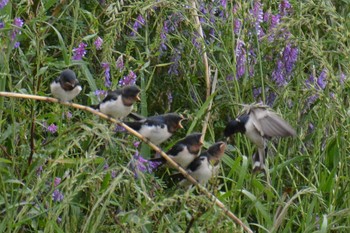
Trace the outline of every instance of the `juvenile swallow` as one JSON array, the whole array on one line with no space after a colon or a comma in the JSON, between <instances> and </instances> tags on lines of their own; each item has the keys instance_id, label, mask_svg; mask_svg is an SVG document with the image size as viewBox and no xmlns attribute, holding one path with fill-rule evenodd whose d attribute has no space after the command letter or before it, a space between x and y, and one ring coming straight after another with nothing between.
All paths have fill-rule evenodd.
<instances>
[{"instance_id":1,"label":"juvenile swallow","mask_svg":"<svg viewBox=\"0 0 350 233\"><path fill-rule=\"evenodd\" d=\"M201 140L202 134L200 133L193 133L180 140L169 150L165 153L171 158L178 164L182 167L185 168L197 157L198 157L200 150L203 144ZM167 161L162 157L158 158L152 159L150 161L161 162L161 164L165 164Z\"/></svg>"},{"instance_id":2,"label":"juvenile swallow","mask_svg":"<svg viewBox=\"0 0 350 233\"><path fill-rule=\"evenodd\" d=\"M73 99L81 92L82 88L79 84L79 82L74 71L70 70L71 69L67 69L63 71L62 71L59 77L56 78L50 85L50 89L53 96L61 101L65 102L69 102Z\"/></svg>"},{"instance_id":3,"label":"juvenile swallow","mask_svg":"<svg viewBox=\"0 0 350 233\"><path fill-rule=\"evenodd\" d=\"M140 121L130 122L123 122L127 125L136 131L156 145L158 145L165 141L173 135L178 128L183 128L180 121L184 120L183 116L176 113L170 113L157 116L148 117Z\"/></svg>"},{"instance_id":4,"label":"juvenile swallow","mask_svg":"<svg viewBox=\"0 0 350 233\"><path fill-rule=\"evenodd\" d=\"M258 150L256 154L253 155L253 171L265 170L265 156L267 151L266 140L275 137L280 137L295 136L296 132L290 125L290 124L283 119L274 112L268 109L268 107L263 105L252 105L244 108L244 113L235 120L230 121L227 125L224 131L225 137L229 137L233 134L238 133L244 134L256 145Z\"/></svg>"},{"instance_id":5,"label":"juvenile swallow","mask_svg":"<svg viewBox=\"0 0 350 233\"><path fill-rule=\"evenodd\" d=\"M97 109L101 112L114 118L121 119L125 117L131 112L133 108L133 104L138 100L140 100L139 96L140 90L137 86L132 85L130 86L124 86L123 88L112 91L108 91L108 93L106 97L102 100L102 102L97 105L92 105L91 107L95 109Z\"/></svg>"},{"instance_id":6,"label":"juvenile swallow","mask_svg":"<svg viewBox=\"0 0 350 233\"><path fill-rule=\"evenodd\" d=\"M190 163L186 169L187 172L202 185L206 185L209 180L215 175L217 174L217 172L220 160L224 154L226 147L226 143L221 141L216 143L209 147L207 151L202 152L201 154ZM176 179L180 179L179 185L186 187L192 184L180 173L172 175L171 176Z\"/></svg>"}]
</instances>

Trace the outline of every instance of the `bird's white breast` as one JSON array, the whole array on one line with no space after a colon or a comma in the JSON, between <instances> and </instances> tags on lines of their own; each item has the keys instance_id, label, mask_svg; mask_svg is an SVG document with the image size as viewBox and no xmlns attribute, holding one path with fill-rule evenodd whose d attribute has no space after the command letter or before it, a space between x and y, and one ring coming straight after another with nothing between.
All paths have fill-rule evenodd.
<instances>
[{"instance_id":1,"label":"bird's white breast","mask_svg":"<svg viewBox=\"0 0 350 233\"><path fill-rule=\"evenodd\" d=\"M80 92L82 89L80 85L76 86L74 89L70 90L67 91L62 88L59 82L53 81L50 85L51 92L54 97L59 99L64 102L66 102L70 101L76 97Z\"/></svg>"},{"instance_id":2,"label":"bird's white breast","mask_svg":"<svg viewBox=\"0 0 350 233\"><path fill-rule=\"evenodd\" d=\"M184 168L186 168L196 157L196 156L192 154L188 151L187 147L185 147L184 150L179 153L176 156L172 156L170 155L171 158L181 166Z\"/></svg>"},{"instance_id":3,"label":"bird's white breast","mask_svg":"<svg viewBox=\"0 0 350 233\"><path fill-rule=\"evenodd\" d=\"M162 128L160 125L151 125L153 126L147 125L142 125L141 129L140 129L139 133L150 140L153 143L157 145L161 144L163 142L173 135L169 133L168 128L165 124Z\"/></svg>"},{"instance_id":4,"label":"bird's white breast","mask_svg":"<svg viewBox=\"0 0 350 233\"><path fill-rule=\"evenodd\" d=\"M123 118L127 116L132 110L133 106L126 106L123 104L122 97L120 96L116 99L118 100L111 100L101 103L99 108L101 112L107 115L111 116L115 118Z\"/></svg>"},{"instance_id":5,"label":"bird's white breast","mask_svg":"<svg viewBox=\"0 0 350 233\"><path fill-rule=\"evenodd\" d=\"M211 165L209 163L207 159L206 159L204 160L203 160L200 166L194 171L190 174L191 176L197 180L200 184L204 185L209 181L213 174L213 169Z\"/></svg>"}]
</instances>

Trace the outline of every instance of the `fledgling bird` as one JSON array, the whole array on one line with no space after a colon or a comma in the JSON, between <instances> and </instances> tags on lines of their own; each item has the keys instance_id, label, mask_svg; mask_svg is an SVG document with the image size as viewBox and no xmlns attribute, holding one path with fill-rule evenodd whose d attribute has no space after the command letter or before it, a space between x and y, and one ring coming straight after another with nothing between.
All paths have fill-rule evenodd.
<instances>
[{"instance_id":1,"label":"fledgling bird","mask_svg":"<svg viewBox=\"0 0 350 233\"><path fill-rule=\"evenodd\" d=\"M180 140L169 150L165 153L171 158L178 164L182 167L185 168L197 157L198 157L200 150L203 144L201 139L202 135L201 133L193 133ZM162 164L166 164L167 162L163 157L159 157L161 158L150 159L150 161L159 162Z\"/></svg>"},{"instance_id":2,"label":"fledgling bird","mask_svg":"<svg viewBox=\"0 0 350 233\"><path fill-rule=\"evenodd\" d=\"M133 107L133 105L135 102L140 100L139 96L140 90L137 86L133 85L127 85L129 86L124 86L123 88L112 91L108 91L107 95L102 101L102 102L97 105L92 105L91 107L95 109L97 109L101 112L114 118L121 119L125 117L132 111Z\"/></svg>"},{"instance_id":3,"label":"fledgling bird","mask_svg":"<svg viewBox=\"0 0 350 233\"><path fill-rule=\"evenodd\" d=\"M61 101L66 102L68 102L75 98L81 91L82 89L76 76L75 72L69 69L65 69L67 70L62 71L59 77L56 78L50 85L50 89L53 96Z\"/></svg>"},{"instance_id":4,"label":"fledgling bird","mask_svg":"<svg viewBox=\"0 0 350 233\"><path fill-rule=\"evenodd\" d=\"M176 113L169 113L161 115L148 117L144 119L139 121L129 122L123 122L127 125L136 131L156 145L160 145L161 143L165 141L173 135L178 129L183 128L180 121L185 120L183 116Z\"/></svg>"},{"instance_id":5,"label":"fledgling bird","mask_svg":"<svg viewBox=\"0 0 350 233\"><path fill-rule=\"evenodd\" d=\"M207 151L202 152L197 158L192 161L186 169L187 172L202 185L206 185L209 180L215 175L217 175L217 172L220 160L224 154L226 147L226 143L221 141L216 143L209 147ZM178 173L170 176L176 179L181 180L179 183L180 186L187 187L192 184L180 173Z\"/></svg>"},{"instance_id":6,"label":"fledgling bird","mask_svg":"<svg viewBox=\"0 0 350 233\"><path fill-rule=\"evenodd\" d=\"M295 136L296 132L290 125L290 124L283 119L274 112L269 109L268 106L262 105L251 105L243 109L244 113L235 120L230 121L225 128L224 133L225 137L228 137L236 133L240 133L244 134L256 145L258 150L256 154L253 155L253 172L260 170L265 171L265 156L267 152L266 140L275 137L280 137Z\"/></svg>"}]
</instances>

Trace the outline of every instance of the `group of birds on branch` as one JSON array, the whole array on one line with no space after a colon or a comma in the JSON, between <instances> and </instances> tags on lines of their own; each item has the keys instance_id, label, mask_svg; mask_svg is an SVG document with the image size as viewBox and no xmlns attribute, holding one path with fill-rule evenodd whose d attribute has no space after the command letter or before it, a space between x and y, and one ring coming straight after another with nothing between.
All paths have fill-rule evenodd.
<instances>
[{"instance_id":1,"label":"group of birds on branch","mask_svg":"<svg viewBox=\"0 0 350 233\"><path fill-rule=\"evenodd\" d=\"M90 107L111 117L116 118L121 120L126 117L131 117L135 121L124 121L125 124L136 131L155 145L159 145L168 139L179 129L183 128L181 122L186 119L180 114L172 113L148 117L139 116L138 114L132 113L133 104L140 99L139 95L141 90L136 85L129 85L113 91L109 91L104 99L98 104ZM228 140L231 135L238 133L243 134L251 140L257 147L257 152L253 154L252 158L253 162L253 171L265 171L265 160L267 152L267 140L273 137L280 137L295 136L296 132L287 122L266 106L262 105L250 105L243 108L243 114L228 123L224 131L224 135ZM187 170L188 173L201 184L205 185L211 177L217 175L219 168L220 161L225 151L226 143L222 141L215 143L206 150L201 152L201 148L203 144L202 133L193 133L180 140L169 150L165 153L175 162L180 166ZM61 101L68 102L75 98L82 90L74 71L66 69L51 83L50 87L52 95ZM190 184L181 174L173 174L180 180L180 185L187 186ZM165 166L172 167L163 157L150 160L159 162Z\"/></svg>"}]
</instances>

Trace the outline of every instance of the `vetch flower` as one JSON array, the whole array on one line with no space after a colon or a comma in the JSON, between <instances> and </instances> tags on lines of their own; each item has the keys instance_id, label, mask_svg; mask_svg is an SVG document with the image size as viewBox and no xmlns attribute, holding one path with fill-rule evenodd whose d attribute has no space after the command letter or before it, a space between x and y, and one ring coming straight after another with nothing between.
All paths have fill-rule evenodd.
<instances>
[{"instance_id":1,"label":"vetch flower","mask_svg":"<svg viewBox=\"0 0 350 233\"><path fill-rule=\"evenodd\" d=\"M104 170L107 170L109 167L108 163L105 163L103 167Z\"/></svg>"},{"instance_id":2,"label":"vetch flower","mask_svg":"<svg viewBox=\"0 0 350 233\"><path fill-rule=\"evenodd\" d=\"M237 79L241 78L244 74L245 73L246 59L246 54L245 45L243 41L242 40L238 40L237 42L236 53L236 75Z\"/></svg>"},{"instance_id":3,"label":"vetch flower","mask_svg":"<svg viewBox=\"0 0 350 233\"><path fill-rule=\"evenodd\" d=\"M181 58L181 53L180 49L176 48L175 47L173 55L171 59L172 64L170 66L168 72L169 75L176 75L176 77L179 73L178 69L179 65L179 62Z\"/></svg>"},{"instance_id":4,"label":"vetch flower","mask_svg":"<svg viewBox=\"0 0 350 233\"><path fill-rule=\"evenodd\" d=\"M297 61L298 55L298 48L292 47L291 44L288 43L284 49L283 54L283 59L285 66L286 74L289 75L290 75L294 66L296 61Z\"/></svg>"},{"instance_id":5,"label":"vetch flower","mask_svg":"<svg viewBox=\"0 0 350 233\"><path fill-rule=\"evenodd\" d=\"M43 168L44 167L40 166L36 169L36 175L39 176L40 176L43 170Z\"/></svg>"},{"instance_id":6,"label":"vetch flower","mask_svg":"<svg viewBox=\"0 0 350 233\"><path fill-rule=\"evenodd\" d=\"M143 15L138 15L138 16L133 25L132 32L130 34L131 36L135 36L138 30L138 29L142 28L142 27L145 23L145 19L141 16Z\"/></svg>"},{"instance_id":7,"label":"vetch flower","mask_svg":"<svg viewBox=\"0 0 350 233\"><path fill-rule=\"evenodd\" d=\"M55 202L61 202L64 198L63 192L62 194L58 189L55 189L53 193L52 194L52 200Z\"/></svg>"},{"instance_id":8,"label":"vetch flower","mask_svg":"<svg viewBox=\"0 0 350 233\"><path fill-rule=\"evenodd\" d=\"M116 64L116 68L119 69L120 73L124 68L124 66L123 55L120 55L117 59Z\"/></svg>"},{"instance_id":9,"label":"vetch flower","mask_svg":"<svg viewBox=\"0 0 350 233\"><path fill-rule=\"evenodd\" d=\"M114 131L117 132L123 132L127 130L123 127L123 126L117 125Z\"/></svg>"},{"instance_id":10,"label":"vetch flower","mask_svg":"<svg viewBox=\"0 0 350 233\"><path fill-rule=\"evenodd\" d=\"M4 28L5 25L4 22L0 21L0 29Z\"/></svg>"},{"instance_id":11,"label":"vetch flower","mask_svg":"<svg viewBox=\"0 0 350 233\"><path fill-rule=\"evenodd\" d=\"M8 3L8 0L1 0L0 3L0 9L4 8Z\"/></svg>"},{"instance_id":12,"label":"vetch flower","mask_svg":"<svg viewBox=\"0 0 350 233\"><path fill-rule=\"evenodd\" d=\"M15 42L14 47L14 48L18 48L20 46L20 42Z\"/></svg>"},{"instance_id":13,"label":"vetch flower","mask_svg":"<svg viewBox=\"0 0 350 233\"><path fill-rule=\"evenodd\" d=\"M318 86L322 89L326 89L325 88L327 84L326 77L327 79L327 71L324 69L319 76L317 80L317 82Z\"/></svg>"},{"instance_id":14,"label":"vetch flower","mask_svg":"<svg viewBox=\"0 0 350 233\"><path fill-rule=\"evenodd\" d=\"M103 39L99 37L97 37L97 38L94 42L94 43L96 50L101 50L102 49Z\"/></svg>"},{"instance_id":15,"label":"vetch flower","mask_svg":"<svg viewBox=\"0 0 350 233\"><path fill-rule=\"evenodd\" d=\"M234 22L234 32L235 34L239 34L239 33L241 29L242 23L240 19L235 19Z\"/></svg>"},{"instance_id":16,"label":"vetch flower","mask_svg":"<svg viewBox=\"0 0 350 233\"><path fill-rule=\"evenodd\" d=\"M138 148L139 144L140 146L140 141L135 141L133 144L135 148Z\"/></svg>"},{"instance_id":17,"label":"vetch flower","mask_svg":"<svg viewBox=\"0 0 350 233\"><path fill-rule=\"evenodd\" d=\"M53 134L57 132L58 127L54 124L52 123L51 125L47 126L46 130L51 133Z\"/></svg>"},{"instance_id":18,"label":"vetch flower","mask_svg":"<svg viewBox=\"0 0 350 233\"><path fill-rule=\"evenodd\" d=\"M131 70L127 76L125 76L120 80L119 81L119 85L122 86L131 85L135 85L137 76L136 75L132 70Z\"/></svg>"},{"instance_id":19,"label":"vetch flower","mask_svg":"<svg viewBox=\"0 0 350 233\"><path fill-rule=\"evenodd\" d=\"M54 182L54 187L57 187L61 182L61 178L60 177L56 177L55 176L54 180L53 184Z\"/></svg>"},{"instance_id":20,"label":"vetch flower","mask_svg":"<svg viewBox=\"0 0 350 233\"><path fill-rule=\"evenodd\" d=\"M282 0L279 5L279 11L282 16L288 15L288 14L292 7L291 6L291 5L288 0Z\"/></svg>"},{"instance_id":21,"label":"vetch flower","mask_svg":"<svg viewBox=\"0 0 350 233\"><path fill-rule=\"evenodd\" d=\"M254 2L253 9L250 10L250 12L253 16L254 23L256 32L259 38L264 35L264 32L263 32L260 24L263 22L263 12L262 5L260 1L261 0L255 0Z\"/></svg>"},{"instance_id":22,"label":"vetch flower","mask_svg":"<svg viewBox=\"0 0 350 233\"><path fill-rule=\"evenodd\" d=\"M105 77L105 82L104 84L106 87L110 87L111 86L110 73L110 67L109 63L105 62L101 64L102 68L104 69Z\"/></svg>"},{"instance_id":23,"label":"vetch flower","mask_svg":"<svg viewBox=\"0 0 350 233\"><path fill-rule=\"evenodd\" d=\"M307 88L311 88L312 84L313 86L315 82L315 78L313 74L310 74L309 78L305 81L305 83L307 87Z\"/></svg>"},{"instance_id":24,"label":"vetch flower","mask_svg":"<svg viewBox=\"0 0 350 233\"><path fill-rule=\"evenodd\" d=\"M286 85L286 78L284 70L284 66L283 61L279 60L277 61L277 65L276 67L272 73L272 78L276 83L278 86L282 86Z\"/></svg>"},{"instance_id":25,"label":"vetch flower","mask_svg":"<svg viewBox=\"0 0 350 233\"><path fill-rule=\"evenodd\" d=\"M341 85L344 85L344 83L346 79L346 75L342 72L339 77L339 81Z\"/></svg>"},{"instance_id":26,"label":"vetch flower","mask_svg":"<svg viewBox=\"0 0 350 233\"><path fill-rule=\"evenodd\" d=\"M81 60L86 54L86 50L87 44L86 44L82 42L82 43L79 44L78 48L74 48L73 51L73 60Z\"/></svg>"},{"instance_id":27,"label":"vetch flower","mask_svg":"<svg viewBox=\"0 0 350 233\"><path fill-rule=\"evenodd\" d=\"M105 98L107 94L107 91L103 90L96 90L94 93L95 97L96 95L97 97L99 101L99 102Z\"/></svg>"}]
</instances>

